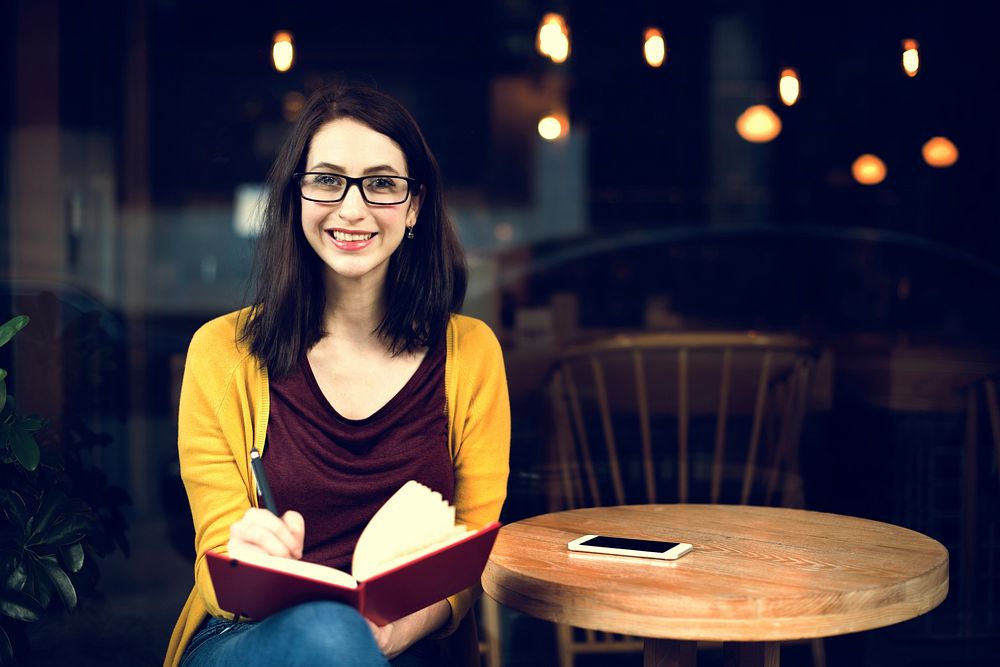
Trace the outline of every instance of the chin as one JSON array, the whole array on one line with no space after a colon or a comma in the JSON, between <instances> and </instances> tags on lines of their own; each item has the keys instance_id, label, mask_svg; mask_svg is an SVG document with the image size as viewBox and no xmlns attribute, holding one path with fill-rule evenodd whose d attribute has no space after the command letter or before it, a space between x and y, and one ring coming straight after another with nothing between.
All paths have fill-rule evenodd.
<instances>
[{"instance_id":1,"label":"chin","mask_svg":"<svg viewBox=\"0 0 1000 667\"><path fill-rule=\"evenodd\" d=\"M384 271L380 272L380 265L367 265L347 264L340 262L327 263L327 268L333 277L342 279L357 280L364 278L371 275L380 274L384 277Z\"/></svg>"}]
</instances>

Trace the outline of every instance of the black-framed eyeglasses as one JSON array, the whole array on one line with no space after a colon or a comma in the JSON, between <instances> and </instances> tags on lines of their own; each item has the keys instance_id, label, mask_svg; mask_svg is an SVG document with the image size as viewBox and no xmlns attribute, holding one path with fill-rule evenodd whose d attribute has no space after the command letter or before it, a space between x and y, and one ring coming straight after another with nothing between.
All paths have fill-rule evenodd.
<instances>
[{"instance_id":1,"label":"black-framed eyeglasses","mask_svg":"<svg viewBox=\"0 0 1000 667\"><path fill-rule=\"evenodd\" d=\"M372 175L361 177L354 177L328 172L302 172L292 174L293 180L297 183L302 197L307 200L324 203L334 203L342 201L352 185L357 185L365 203L375 205L391 205L405 203L413 189L419 186L418 180L407 177L392 175Z\"/></svg>"}]
</instances>

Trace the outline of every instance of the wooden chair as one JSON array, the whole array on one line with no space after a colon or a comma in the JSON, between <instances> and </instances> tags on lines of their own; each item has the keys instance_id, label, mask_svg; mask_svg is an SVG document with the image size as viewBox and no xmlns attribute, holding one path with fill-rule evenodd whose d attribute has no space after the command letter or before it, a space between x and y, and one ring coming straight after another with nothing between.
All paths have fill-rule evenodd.
<instances>
[{"instance_id":1,"label":"wooden chair","mask_svg":"<svg viewBox=\"0 0 1000 667\"><path fill-rule=\"evenodd\" d=\"M957 585L959 595L960 631L967 636L973 636L978 631L976 620L996 628L997 595L1000 591L1000 573L997 568L996 547L1000 542L997 536L1000 526L995 509L1000 498L1000 404L997 387L1000 376L986 376L966 387L966 424L962 458L962 496L961 503L960 552L957 556L959 575Z\"/></svg>"},{"instance_id":2,"label":"wooden chair","mask_svg":"<svg viewBox=\"0 0 1000 667\"><path fill-rule=\"evenodd\" d=\"M796 337L736 333L674 334L654 333L614 337L567 350L558 361L550 386L554 437L552 450L554 470L550 504L553 511L583 507L663 502L721 502L802 507L804 496L798 469L798 447L812 373L817 356L814 346ZM642 651L642 640L561 626L557 630L560 667L572 667L576 654ZM814 663L824 664L821 645L815 645Z\"/></svg>"}]
</instances>

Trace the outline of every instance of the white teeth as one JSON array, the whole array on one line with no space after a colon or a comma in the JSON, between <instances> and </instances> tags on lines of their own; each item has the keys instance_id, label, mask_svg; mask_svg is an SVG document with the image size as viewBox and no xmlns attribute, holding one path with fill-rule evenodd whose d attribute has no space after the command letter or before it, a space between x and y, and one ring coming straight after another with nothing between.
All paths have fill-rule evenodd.
<instances>
[{"instance_id":1,"label":"white teeth","mask_svg":"<svg viewBox=\"0 0 1000 667\"><path fill-rule=\"evenodd\" d=\"M337 230L331 230L335 240L340 241L363 241L371 239L376 234L372 233L348 233Z\"/></svg>"}]
</instances>

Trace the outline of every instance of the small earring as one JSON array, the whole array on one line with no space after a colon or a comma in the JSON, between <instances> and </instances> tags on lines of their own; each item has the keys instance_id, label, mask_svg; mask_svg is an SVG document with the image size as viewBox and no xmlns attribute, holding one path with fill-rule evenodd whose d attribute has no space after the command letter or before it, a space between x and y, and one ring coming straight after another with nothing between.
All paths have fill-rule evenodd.
<instances>
[{"instance_id":1,"label":"small earring","mask_svg":"<svg viewBox=\"0 0 1000 667\"><path fill-rule=\"evenodd\" d=\"M414 237L413 227L409 225L406 237L408 239L413 239Z\"/></svg>"}]
</instances>

